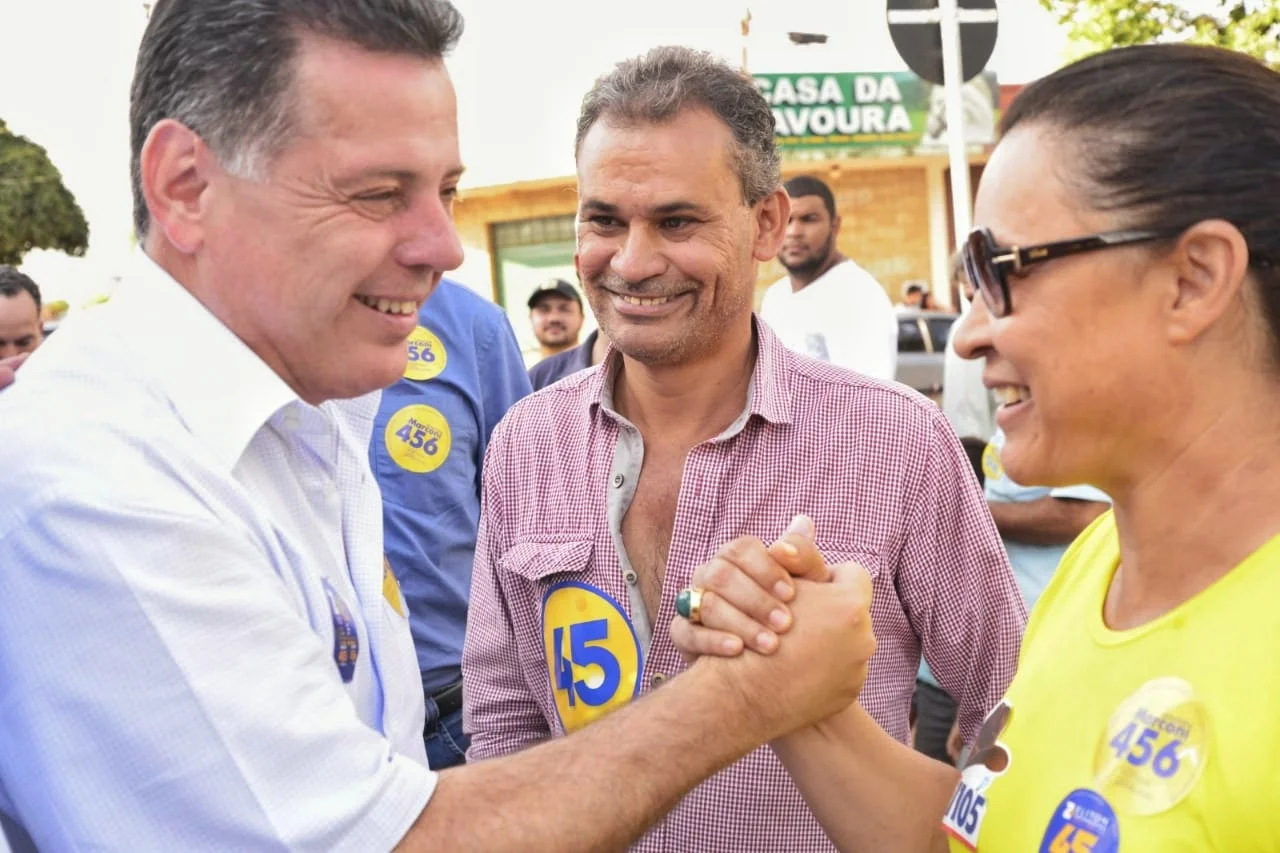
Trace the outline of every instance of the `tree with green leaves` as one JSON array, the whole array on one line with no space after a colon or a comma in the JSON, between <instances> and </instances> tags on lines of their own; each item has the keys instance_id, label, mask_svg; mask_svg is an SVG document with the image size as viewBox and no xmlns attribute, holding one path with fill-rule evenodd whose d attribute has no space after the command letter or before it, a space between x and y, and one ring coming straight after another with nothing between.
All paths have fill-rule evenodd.
<instances>
[{"instance_id":1,"label":"tree with green leaves","mask_svg":"<svg viewBox=\"0 0 1280 853\"><path fill-rule=\"evenodd\" d=\"M1275 67L1280 67L1280 0L1204 0L1173 2L1166 0L1041 0L1042 6L1055 15L1061 25L1068 27L1073 53L1080 55L1110 48L1155 42L1181 41L1221 46L1253 55Z\"/></svg>"},{"instance_id":2,"label":"tree with green leaves","mask_svg":"<svg viewBox=\"0 0 1280 853\"><path fill-rule=\"evenodd\" d=\"M42 147L19 135L12 133L0 119L0 264L18 265L29 251L36 248L60 250L72 255L83 255L87 247L89 230L84 214L72 194L63 183L61 175Z\"/></svg>"}]
</instances>

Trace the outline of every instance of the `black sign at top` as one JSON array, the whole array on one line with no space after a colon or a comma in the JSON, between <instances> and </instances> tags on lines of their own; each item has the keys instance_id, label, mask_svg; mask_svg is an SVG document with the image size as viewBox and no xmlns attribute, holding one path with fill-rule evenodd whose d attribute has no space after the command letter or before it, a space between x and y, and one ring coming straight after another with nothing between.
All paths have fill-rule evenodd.
<instances>
[{"instance_id":1,"label":"black sign at top","mask_svg":"<svg viewBox=\"0 0 1280 853\"><path fill-rule=\"evenodd\" d=\"M891 36L897 50L910 69L925 80L941 85L944 81L940 22L941 15L937 0L887 0L887 18ZM980 74L993 53L998 27L996 0L957 0L960 33L963 83Z\"/></svg>"}]
</instances>

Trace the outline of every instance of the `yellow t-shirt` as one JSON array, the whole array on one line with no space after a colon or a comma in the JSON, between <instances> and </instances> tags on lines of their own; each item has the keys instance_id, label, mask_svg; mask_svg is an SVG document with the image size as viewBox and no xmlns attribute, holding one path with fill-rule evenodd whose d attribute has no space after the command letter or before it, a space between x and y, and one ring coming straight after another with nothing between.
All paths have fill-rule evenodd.
<instances>
[{"instance_id":1,"label":"yellow t-shirt","mask_svg":"<svg viewBox=\"0 0 1280 853\"><path fill-rule=\"evenodd\" d=\"M984 726L944 820L953 853L972 849L987 853L1111 853L1115 850L1202 853L1280 853L1280 536L1274 538L1209 588L1150 623L1127 631L1110 631L1102 620L1103 603L1120 558L1114 517L1108 512L1086 530L1068 552L1027 625L1018 672L1003 702Z\"/></svg>"}]
</instances>

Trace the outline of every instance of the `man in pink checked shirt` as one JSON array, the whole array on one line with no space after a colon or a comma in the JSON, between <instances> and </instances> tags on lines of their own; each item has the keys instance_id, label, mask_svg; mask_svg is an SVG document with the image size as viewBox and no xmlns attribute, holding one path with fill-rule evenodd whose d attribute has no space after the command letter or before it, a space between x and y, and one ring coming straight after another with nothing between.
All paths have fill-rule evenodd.
<instances>
[{"instance_id":1,"label":"man in pink checked shirt","mask_svg":"<svg viewBox=\"0 0 1280 853\"><path fill-rule=\"evenodd\" d=\"M773 560L767 548L799 513L814 519L813 537L826 563L858 562L873 578L872 617L878 644L860 702L882 727L903 742L921 651L942 684L959 701L961 732L969 739L1011 680L1026 612L967 458L939 409L909 390L811 360L787 350L752 311L756 264L774 257L783 239L790 203L781 185L772 113L750 79L708 55L682 48L658 48L599 79L584 101L576 142L580 201L576 266L601 327L614 345L604 362L518 403L492 435L483 484L483 508L463 662L465 726L473 738L469 758L482 761L583 727L662 684L686 666L668 634L677 595L702 563L745 564ZM763 747L695 789L634 848L643 851L826 851L834 849L771 750ZM750 631L756 651L772 652L791 615L784 607ZM723 605L708 593L702 607Z\"/></svg>"}]
</instances>

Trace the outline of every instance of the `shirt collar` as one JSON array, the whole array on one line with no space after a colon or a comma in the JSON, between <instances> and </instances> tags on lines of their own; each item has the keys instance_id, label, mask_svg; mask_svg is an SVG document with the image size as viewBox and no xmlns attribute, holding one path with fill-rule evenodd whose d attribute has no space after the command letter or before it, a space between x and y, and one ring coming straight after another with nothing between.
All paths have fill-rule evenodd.
<instances>
[{"instance_id":1,"label":"shirt collar","mask_svg":"<svg viewBox=\"0 0 1280 853\"><path fill-rule=\"evenodd\" d=\"M259 428L281 408L300 399L280 377L182 285L142 252L138 253L129 273L109 303L122 344L139 357L140 367L150 375L192 434L230 468L235 466Z\"/></svg>"},{"instance_id":2,"label":"shirt collar","mask_svg":"<svg viewBox=\"0 0 1280 853\"><path fill-rule=\"evenodd\" d=\"M772 331L753 314L752 319L757 345L756 360L749 389L747 403L742 416L733 423L720 438L726 438L737 433L751 416L758 416L767 422L777 424L788 424L792 422L790 385L788 375L789 352ZM612 345L600 369L592 376L584 398L591 408L598 407L617 415L613 397L614 383L622 362L621 353Z\"/></svg>"}]
</instances>

